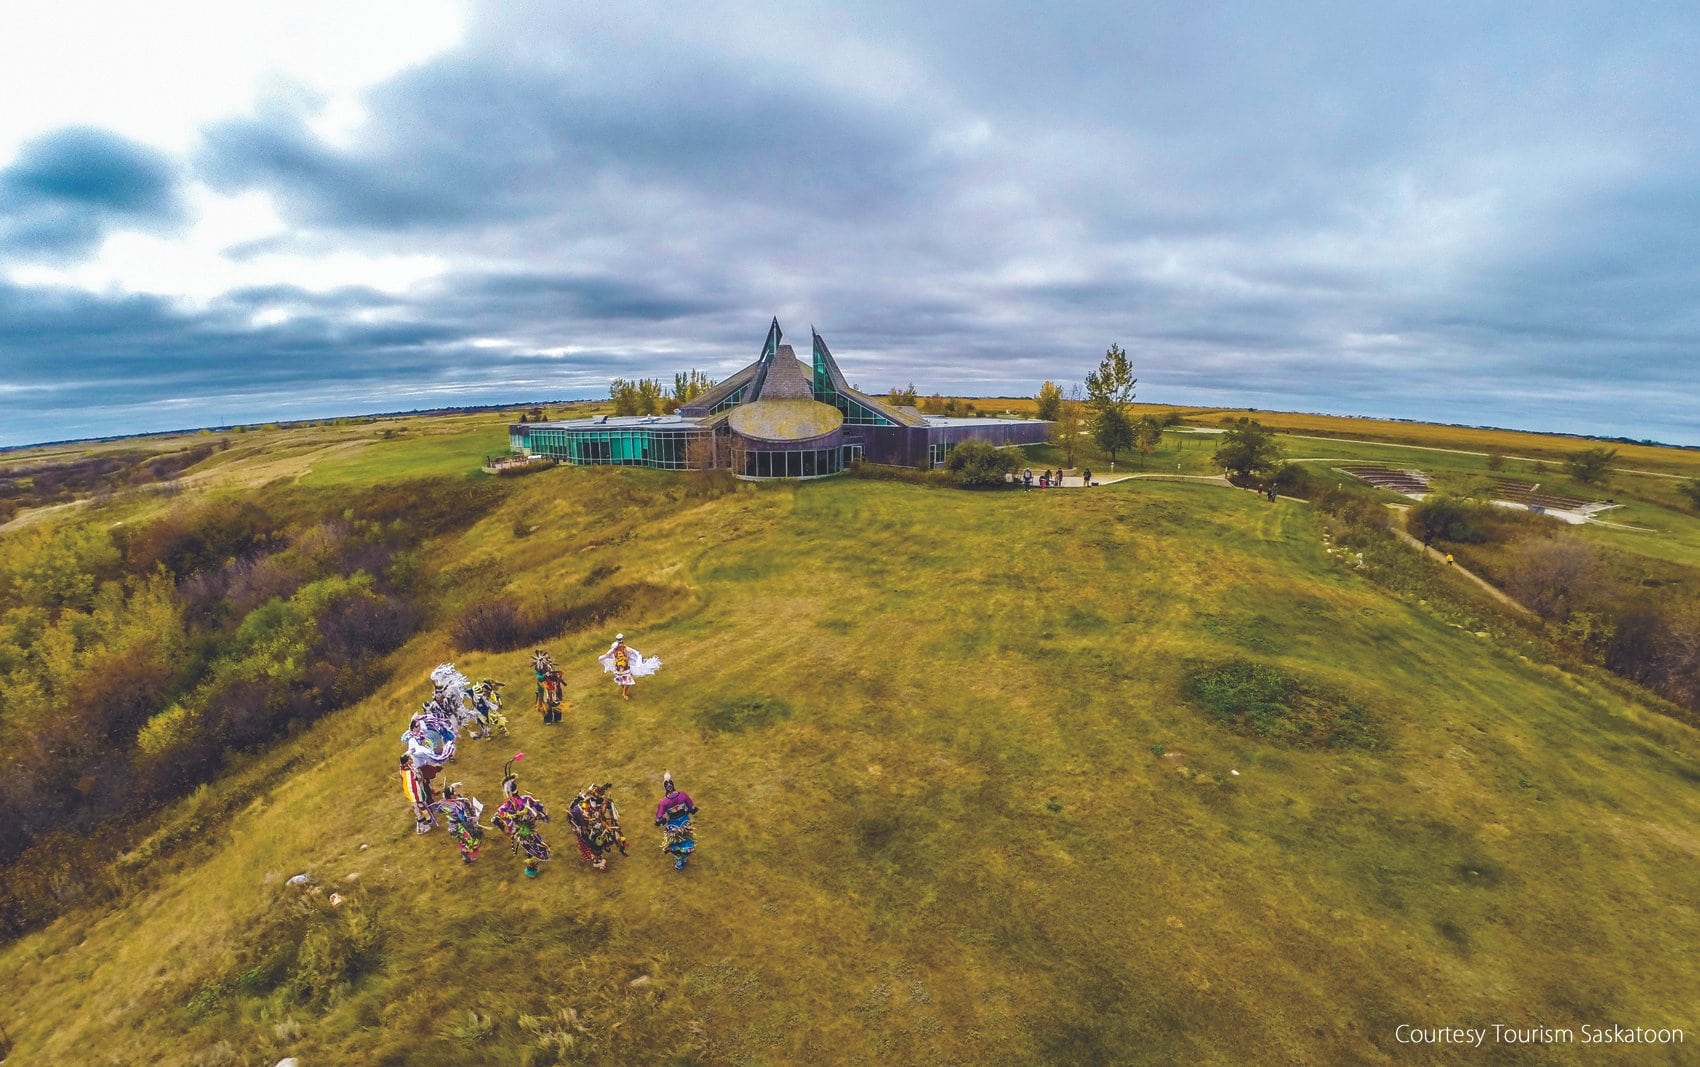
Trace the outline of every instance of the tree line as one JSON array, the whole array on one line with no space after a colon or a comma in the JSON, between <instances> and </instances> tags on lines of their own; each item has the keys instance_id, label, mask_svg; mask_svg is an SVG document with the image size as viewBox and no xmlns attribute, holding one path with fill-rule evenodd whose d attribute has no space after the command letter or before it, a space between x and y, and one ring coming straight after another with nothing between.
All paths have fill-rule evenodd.
<instances>
[{"instance_id":1,"label":"tree line","mask_svg":"<svg viewBox=\"0 0 1700 1067\"><path fill-rule=\"evenodd\" d=\"M718 383L700 370L693 370L675 373L672 389L668 391L659 378L631 379L615 378L610 387L610 397L614 402L616 416L670 414L712 389Z\"/></svg>"}]
</instances>

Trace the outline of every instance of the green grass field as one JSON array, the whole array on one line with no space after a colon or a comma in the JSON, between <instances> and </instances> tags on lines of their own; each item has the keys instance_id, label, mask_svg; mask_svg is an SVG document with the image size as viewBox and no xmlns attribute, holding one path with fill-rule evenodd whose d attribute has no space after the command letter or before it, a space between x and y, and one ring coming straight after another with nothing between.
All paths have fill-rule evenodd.
<instances>
[{"instance_id":1,"label":"green grass field","mask_svg":"<svg viewBox=\"0 0 1700 1067\"><path fill-rule=\"evenodd\" d=\"M847 479L717 489L659 471L561 468L504 481L502 501L470 528L431 546L428 567L459 599L509 590L526 603L594 601L620 586L643 586L645 608L545 642L566 670L570 710L564 727L545 730L530 711L529 654L456 654L440 625L391 655L391 683L259 756L166 814L156 835L198 842L149 865L138 848L135 889L119 908L82 910L0 949L1 1018L21 1063L445 1064L644 1063L1135 1063L1684 1062L1684 1049L1411 1048L1394 1040L1398 1024L1672 1025L1699 1041L1700 737L1608 674L1547 663L1509 632L1460 629L1453 613L1395 598L1327 555L1310 508L1210 486L1142 480L1080 493L974 493ZM478 864L464 868L443 832L416 837L394 772L398 736L441 660L507 682L512 741L468 744L450 774L494 807L503 759L523 748L522 783L552 810L555 860L532 882L493 836ZM222 461L203 491L287 477L319 489L474 470L505 442L502 416L478 416L373 439L384 425L337 428ZM1220 721L1194 698L1193 679L1238 663L1322 695L1292 714L1361 714L1361 744L1305 749ZM635 847L606 874L592 873L571 848L564 806L589 781L613 781ZM699 853L683 876L664 860L646 823L665 767L699 801ZM594 661L617 629L666 666L625 704ZM274 964L284 943L361 958L338 982L286 981ZM1203 466L1207 443L1169 441L1149 462ZM303 871L323 889L304 904L284 879Z\"/></svg>"}]
</instances>

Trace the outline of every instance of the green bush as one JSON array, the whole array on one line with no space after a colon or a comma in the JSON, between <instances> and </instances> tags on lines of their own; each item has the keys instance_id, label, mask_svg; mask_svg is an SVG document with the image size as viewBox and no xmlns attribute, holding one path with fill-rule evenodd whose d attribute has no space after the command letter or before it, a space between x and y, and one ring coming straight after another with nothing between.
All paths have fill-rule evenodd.
<instances>
[{"instance_id":1,"label":"green bush","mask_svg":"<svg viewBox=\"0 0 1700 1067\"><path fill-rule=\"evenodd\" d=\"M1298 747L1375 747L1377 740L1371 731L1367 712L1361 705L1322 686L1306 682L1274 666L1246 660L1235 660L1194 670L1187 683L1187 695L1221 723L1236 732Z\"/></svg>"},{"instance_id":2,"label":"green bush","mask_svg":"<svg viewBox=\"0 0 1700 1067\"><path fill-rule=\"evenodd\" d=\"M1005 476L1016 469L1019 461L1010 450L999 448L982 440L966 440L952 448L946 460L946 467L954 484L966 488L1003 487L1006 483Z\"/></svg>"},{"instance_id":3,"label":"green bush","mask_svg":"<svg viewBox=\"0 0 1700 1067\"><path fill-rule=\"evenodd\" d=\"M947 471L922 470L905 467L856 461L846 468L846 473L852 477L874 480L894 481L938 487L953 485L951 474Z\"/></svg>"},{"instance_id":4,"label":"green bush","mask_svg":"<svg viewBox=\"0 0 1700 1067\"><path fill-rule=\"evenodd\" d=\"M1606 483L1609 479L1612 465L1616 460L1618 450L1595 447L1570 455L1565 461L1565 469L1575 479L1585 484Z\"/></svg>"},{"instance_id":5,"label":"green bush","mask_svg":"<svg viewBox=\"0 0 1700 1067\"><path fill-rule=\"evenodd\" d=\"M1482 519L1482 506L1444 495L1435 495L1427 498L1411 509L1411 519L1420 534L1435 539L1456 543L1483 543L1490 539Z\"/></svg>"}]
</instances>

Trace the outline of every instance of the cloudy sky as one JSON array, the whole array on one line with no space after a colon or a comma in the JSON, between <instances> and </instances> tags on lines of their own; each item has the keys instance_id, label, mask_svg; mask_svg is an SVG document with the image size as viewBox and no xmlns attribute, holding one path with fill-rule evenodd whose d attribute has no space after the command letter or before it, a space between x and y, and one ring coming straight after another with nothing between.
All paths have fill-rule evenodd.
<instances>
[{"instance_id":1,"label":"cloudy sky","mask_svg":"<svg viewBox=\"0 0 1700 1067\"><path fill-rule=\"evenodd\" d=\"M0 13L0 445L181 427L606 393L607 380L700 368L720 377L752 359L774 314L795 340L817 325L853 381L873 391L912 381L924 391L1026 395L1046 378L1078 382L1113 341L1134 354L1142 400L1324 411L1700 442L1700 23L1691 4L1313 4L829 5L297 0L287 4L59 0Z\"/></svg>"}]
</instances>

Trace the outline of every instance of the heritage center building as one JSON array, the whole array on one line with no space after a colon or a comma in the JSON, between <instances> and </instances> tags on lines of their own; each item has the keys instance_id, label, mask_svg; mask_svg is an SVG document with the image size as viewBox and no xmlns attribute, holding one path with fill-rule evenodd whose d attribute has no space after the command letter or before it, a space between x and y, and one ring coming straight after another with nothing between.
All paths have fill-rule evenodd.
<instances>
[{"instance_id":1,"label":"heritage center building","mask_svg":"<svg viewBox=\"0 0 1700 1067\"><path fill-rule=\"evenodd\" d=\"M616 416L510 425L510 444L515 452L552 458L574 464L636 465L670 469L724 468L749 479L826 477L840 473L854 460L924 469L941 466L952 447L966 440L982 440L998 446L1035 444L1045 442L1050 424L1044 421L930 416L851 389L818 331L812 333L812 367L799 361L774 318L759 358L672 415Z\"/></svg>"}]
</instances>

